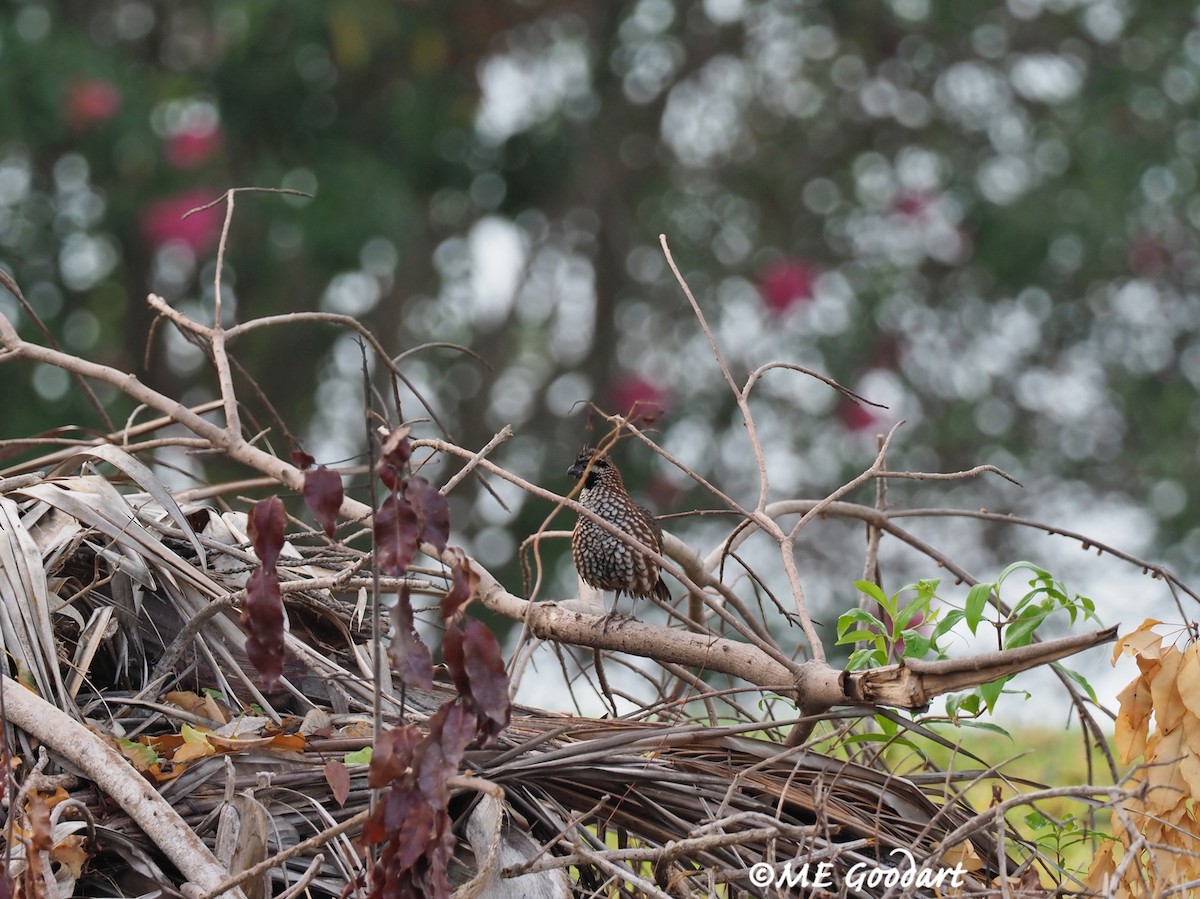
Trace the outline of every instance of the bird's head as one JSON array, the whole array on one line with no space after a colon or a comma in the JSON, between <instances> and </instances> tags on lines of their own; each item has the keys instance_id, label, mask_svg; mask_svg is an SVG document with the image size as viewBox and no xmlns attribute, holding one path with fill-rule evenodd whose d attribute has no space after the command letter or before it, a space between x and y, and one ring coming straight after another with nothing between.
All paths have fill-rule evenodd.
<instances>
[{"instance_id":1,"label":"bird's head","mask_svg":"<svg viewBox=\"0 0 1200 899\"><path fill-rule=\"evenodd\" d=\"M584 486L586 490L594 486L599 480L609 478L617 473L617 469L607 455L598 453L595 448L585 445L579 452L573 463L567 471L568 476L577 479L586 476Z\"/></svg>"}]
</instances>

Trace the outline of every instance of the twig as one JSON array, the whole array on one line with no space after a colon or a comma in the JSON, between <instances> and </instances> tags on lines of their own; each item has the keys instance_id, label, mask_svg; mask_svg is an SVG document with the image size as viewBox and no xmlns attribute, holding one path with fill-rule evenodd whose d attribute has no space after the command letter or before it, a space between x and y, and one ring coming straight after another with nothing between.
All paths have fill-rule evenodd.
<instances>
[{"instance_id":1,"label":"twig","mask_svg":"<svg viewBox=\"0 0 1200 899\"><path fill-rule=\"evenodd\" d=\"M325 856L321 853L317 853L313 858L307 868L298 881L274 898L277 899L291 899L306 891L308 887L320 872L324 864Z\"/></svg>"},{"instance_id":2,"label":"twig","mask_svg":"<svg viewBox=\"0 0 1200 899\"><path fill-rule=\"evenodd\" d=\"M670 268L692 308L720 368L723 377L733 393L742 417L756 462L759 476L759 498L755 508L760 509L766 504L769 490L769 482L763 449L757 435L755 421L749 408L745 392L738 388L702 311L672 256L665 234L660 234L659 241Z\"/></svg>"},{"instance_id":3,"label":"twig","mask_svg":"<svg viewBox=\"0 0 1200 899\"><path fill-rule=\"evenodd\" d=\"M243 884L256 878L289 859L304 854L309 850L323 845L335 838L363 824L370 815L370 810L365 810L338 824L300 842L254 865L195 896L190 899L213 899L225 892L239 887Z\"/></svg>"},{"instance_id":4,"label":"twig","mask_svg":"<svg viewBox=\"0 0 1200 899\"><path fill-rule=\"evenodd\" d=\"M213 360L224 405L226 426L234 436L240 436L241 432L237 398L234 388L226 347L226 338L222 320L222 278L225 254L235 206L235 198L239 189L235 188L225 192L226 212L218 245L214 276L214 321L209 338Z\"/></svg>"},{"instance_id":5,"label":"twig","mask_svg":"<svg viewBox=\"0 0 1200 899\"><path fill-rule=\"evenodd\" d=\"M439 492L443 495L447 495L464 479L472 472L481 460L491 453L496 446L512 437L513 433L511 425L506 426L496 433L490 441L473 456L467 462L463 467L440 488Z\"/></svg>"}]
</instances>

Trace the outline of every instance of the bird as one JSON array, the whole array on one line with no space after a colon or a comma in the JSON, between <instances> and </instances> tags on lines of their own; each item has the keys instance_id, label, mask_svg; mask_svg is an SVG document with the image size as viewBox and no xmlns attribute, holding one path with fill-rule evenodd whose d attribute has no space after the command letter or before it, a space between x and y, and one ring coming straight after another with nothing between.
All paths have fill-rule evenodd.
<instances>
[{"instance_id":1,"label":"bird","mask_svg":"<svg viewBox=\"0 0 1200 899\"><path fill-rule=\"evenodd\" d=\"M615 600L626 594L636 599L652 597L668 602L671 595L661 577L659 564L643 551L623 541L588 517L581 514L572 535L572 560L582 580L593 588L615 591ZM632 538L661 555L663 548L662 531L652 515L629 496L616 464L605 454L585 444L567 472L567 476L583 480L579 503ZM615 615L615 608L606 615L606 622Z\"/></svg>"}]
</instances>

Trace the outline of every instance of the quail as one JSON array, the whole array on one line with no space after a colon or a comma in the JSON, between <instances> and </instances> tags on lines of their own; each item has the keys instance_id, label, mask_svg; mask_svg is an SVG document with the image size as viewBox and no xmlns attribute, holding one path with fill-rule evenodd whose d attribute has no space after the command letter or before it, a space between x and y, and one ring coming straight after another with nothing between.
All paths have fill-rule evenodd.
<instances>
[{"instance_id":1,"label":"quail","mask_svg":"<svg viewBox=\"0 0 1200 899\"><path fill-rule=\"evenodd\" d=\"M614 590L616 600L624 593L634 598L655 597L663 601L669 600L670 594L661 577L658 563L642 551L623 541L586 516L581 515L572 535L572 559L584 583L601 590ZM649 512L634 501L627 492L618 469L609 457L586 445L566 473L571 477L584 479L580 499L583 506L645 546L661 554L663 546L661 529Z\"/></svg>"}]
</instances>

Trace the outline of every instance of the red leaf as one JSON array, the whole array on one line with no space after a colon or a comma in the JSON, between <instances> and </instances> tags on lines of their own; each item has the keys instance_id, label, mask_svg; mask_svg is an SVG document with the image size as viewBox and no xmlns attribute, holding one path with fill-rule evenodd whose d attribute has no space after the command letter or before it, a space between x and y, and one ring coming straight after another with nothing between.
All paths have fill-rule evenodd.
<instances>
[{"instance_id":1,"label":"red leaf","mask_svg":"<svg viewBox=\"0 0 1200 899\"><path fill-rule=\"evenodd\" d=\"M303 470L307 469L314 465L315 460L312 456L301 450L295 450L290 454L294 464L298 467Z\"/></svg>"},{"instance_id":2,"label":"red leaf","mask_svg":"<svg viewBox=\"0 0 1200 899\"><path fill-rule=\"evenodd\" d=\"M473 596L479 580L479 575L471 566L463 551L455 548L456 559L452 568L450 589L442 600L440 609L443 620L449 623L461 615L463 609Z\"/></svg>"},{"instance_id":3,"label":"red leaf","mask_svg":"<svg viewBox=\"0 0 1200 899\"><path fill-rule=\"evenodd\" d=\"M442 649L443 660L459 694L465 697L470 693L470 684L467 678L463 655L464 650L463 631L457 624L451 624L447 629L443 638Z\"/></svg>"},{"instance_id":4,"label":"red leaf","mask_svg":"<svg viewBox=\"0 0 1200 899\"><path fill-rule=\"evenodd\" d=\"M337 516L344 497L342 480L339 473L323 466L305 472L303 494L305 502L323 528L326 536L332 538L335 532Z\"/></svg>"},{"instance_id":5,"label":"red leaf","mask_svg":"<svg viewBox=\"0 0 1200 899\"><path fill-rule=\"evenodd\" d=\"M416 725L411 724L393 728L381 734L374 746L368 773L368 785L374 789L386 787L401 780L408 769L412 766L414 751L421 741L422 736Z\"/></svg>"},{"instance_id":6,"label":"red leaf","mask_svg":"<svg viewBox=\"0 0 1200 899\"><path fill-rule=\"evenodd\" d=\"M256 502L250 511L248 518L248 535L254 551L264 568L274 570L284 543L284 530L286 523L286 515L282 501L274 496Z\"/></svg>"},{"instance_id":7,"label":"red leaf","mask_svg":"<svg viewBox=\"0 0 1200 899\"><path fill-rule=\"evenodd\" d=\"M457 772L461 765L464 752L477 735L476 715L463 703L457 702L450 706L438 734L439 742L446 762L447 776L451 776Z\"/></svg>"},{"instance_id":8,"label":"red leaf","mask_svg":"<svg viewBox=\"0 0 1200 899\"><path fill-rule=\"evenodd\" d=\"M348 767L341 760L331 759L324 766L325 777L331 789L333 797L340 807L344 807L349 795L350 787L350 775Z\"/></svg>"},{"instance_id":9,"label":"red leaf","mask_svg":"<svg viewBox=\"0 0 1200 899\"><path fill-rule=\"evenodd\" d=\"M246 584L246 598L243 605L241 622L248 635L245 646L249 658L261 675L268 691L272 689L277 679L282 675L284 656L284 614L277 575L273 569L269 570L260 565L251 575Z\"/></svg>"},{"instance_id":10,"label":"red leaf","mask_svg":"<svg viewBox=\"0 0 1200 899\"><path fill-rule=\"evenodd\" d=\"M432 678L433 672L431 654L415 630L409 590L406 584L401 590L397 603L392 612L392 638L389 653L394 667L407 685L427 690L432 689Z\"/></svg>"},{"instance_id":11,"label":"red leaf","mask_svg":"<svg viewBox=\"0 0 1200 899\"><path fill-rule=\"evenodd\" d=\"M468 618L462 624L448 626L443 643L443 658L458 691L463 700L469 703L479 720L477 731L482 742L486 744L507 725L510 716L509 681L495 637L487 627L477 620Z\"/></svg>"},{"instance_id":12,"label":"red leaf","mask_svg":"<svg viewBox=\"0 0 1200 899\"><path fill-rule=\"evenodd\" d=\"M492 632L480 620L469 618L464 621L464 659L466 674L470 684L470 700L475 711L481 719L479 728L482 740L486 743L508 725L511 709L509 694L509 680L497 640Z\"/></svg>"},{"instance_id":13,"label":"red leaf","mask_svg":"<svg viewBox=\"0 0 1200 899\"><path fill-rule=\"evenodd\" d=\"M398 833L394 835L395 843L393 862L402 871L409 869L424 854L435 832L437 810L428 804L418 804L406 818L403 826Z\"/></svg>"},{"instance_id":14,"label":"red leaf","mask_svg":"<svg viewBox=\"0 0 1200 899\"><path fill-rule=\"evenodd\" d=\"M444 551L449 535L449 506L445 497L422 477L414 476L405 485L404 494L413 507L421 526L421 539L434 545L440 553Z\"/></svg>"},{"instance_id":15,"label":"red leaf","mask_svg":"<svg viewBox=\"0 0 1200 899\"><path fill-rule=\"evenodd\" d=\"M381 458L378 465L378 474L385 485L390 490L395 491L400 483L411 458L411 445L407 438L409 433L409 428L396 428L389 433L383 442Z\"/></svg>"},{"instance_id":16,"label":"red leaf","mask_svg":"<svg viewBox=\"0 0 1200 899\"><path fill-rule=\"evenodd\" d=\"M393 494L387 497L381 505L375 517L373 529L378 566L383 573L393 576L403 575L419 548L419 525L417 517L410 503Z\"/></svg>"}]
</instances>

